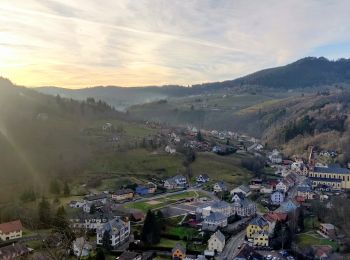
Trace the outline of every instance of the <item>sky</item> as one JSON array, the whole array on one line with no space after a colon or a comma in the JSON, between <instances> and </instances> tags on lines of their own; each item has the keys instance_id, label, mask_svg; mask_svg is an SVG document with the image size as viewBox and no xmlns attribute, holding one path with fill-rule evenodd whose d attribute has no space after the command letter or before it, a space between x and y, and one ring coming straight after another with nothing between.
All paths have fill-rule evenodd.
<instances>
[{"instance_id":1,"label":"sky","mask_svg":"<svg viewBox=\"0 0 350 260\"><path fill-rule=\"evenodd\" d=\"M31 87L44 86L57 86L69 88L78 88L102 85L129 86L139 86L173 84L187 85L232 79L269 67L284 65L306 56L324 56L331 59L346 58L350 57L350 21L349 17L350 1L346 0L263 0L105 0L101 1L83 0L0 0L0 75L9 79L17 84Z\"/></svg>"}]
</instances>

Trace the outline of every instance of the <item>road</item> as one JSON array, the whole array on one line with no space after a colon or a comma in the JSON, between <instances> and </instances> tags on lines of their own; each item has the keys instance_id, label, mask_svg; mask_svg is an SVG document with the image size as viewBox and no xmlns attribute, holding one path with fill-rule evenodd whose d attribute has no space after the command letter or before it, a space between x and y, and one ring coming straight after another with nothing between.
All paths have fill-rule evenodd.
<instances>
[{"instance_id":1,"label":"road","mask_svg":"<svg viewBox=\"0 0 350 260\"><path fill-rule=\"evenodd\" d=\"M244 230L237 234L238 235L233 236L228 240L226 244L223 252L217 257L215 258L218 260L229 259L233 259L238 253L239 249L238 249L242 244L244 242L245 234L245 228Z\"/></svg>"}]
</instances>

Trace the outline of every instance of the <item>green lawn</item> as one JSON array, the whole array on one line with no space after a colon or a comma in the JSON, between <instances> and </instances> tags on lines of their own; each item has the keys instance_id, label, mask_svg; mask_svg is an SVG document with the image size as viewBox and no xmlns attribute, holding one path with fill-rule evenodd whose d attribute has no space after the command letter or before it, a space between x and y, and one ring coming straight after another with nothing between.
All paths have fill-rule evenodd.
<instances>
[{"instance_id":1,"label":"green lawn","mask_svg":"<svg viewBox=\"0 0 350 260\"><path fill-rule=\"evenodd\" d=\"M182 245L184 247L186 247L186 243L184 241L170 240L172 239L161 238L160 242L155 246L163 247L172 248L178 243Z\"/></svg>"},{"instance_id":2,"label":"green lawn","mask_svg":"<svg viewBox=\"0 0 350 260\"><path fill-rule=\"evenodd\" d=\"M322 237L318 234L316 232L310 231L309 232L297 235L297 242L299 246L304 247L309 247L313 245L328 245L332 246L334 250L338 250L336 249L339 248L339 244L335 242L328 239Z\"/></svg>"},{"instance_id":3,"label":"green lawn","mask_svg":"<svg viewBox=\"0 0 350 260\"><path fill-rule=\"evenodd\" d=\"M169 227L166 232L167 234L179 236L181 239L190 238L196 237L198 235L198 231L192 228L177 226L179 227Z\"/></svg>"},{"instance_id":4,"label":"green lawn","mask_svg":"<svg viewBox=\"0 0 350 260\"><path fill-rule=\"evenodd\" d=\"M198 175L204 173L208 174L212 181L222 180L228 183L232 187L247 182L252 175L248 170L244 169L241 165L241 160L242 156L238 154L235 154L227 156L223 156L217 155L213 153L205 152L207 153L198 153L195 162L192 164L192 168L195 175Z\"/></svg>"},{"instance_id":5,"label":"green lawn","mask_svg":"<svg viewBox=\"0 0 350 260\"><path fill-rule=\"evenodd\" d=\"M150 199L146 201L136 202L130 203L125 205L126 208L129 208L138 209L144 212L158 208L164 207L171 203L175 202L181 199L196 197L197 193L193 191L189 191L191 192L183 192L185 193L171 195L157 199L154 199L150 198ZM152 204L148 202L150 201L154 201L160 202L156 204Z\"/></svg>"}]
</instances>

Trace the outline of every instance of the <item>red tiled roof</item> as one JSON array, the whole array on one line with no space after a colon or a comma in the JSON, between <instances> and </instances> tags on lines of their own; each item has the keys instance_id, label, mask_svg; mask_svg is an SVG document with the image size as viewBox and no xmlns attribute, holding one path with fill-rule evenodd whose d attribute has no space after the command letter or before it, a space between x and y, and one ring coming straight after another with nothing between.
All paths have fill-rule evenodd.
<instances>
[{"instance_id":1,"label":"red tiled roof","mask_svg":"<svg viewBox=\"0 0 350 260\"><path fill-rule=\"evenodd\" d=\"M287 213L277 212L269 212L265 214L264 217L266 220L271 222L272 221L286 221L287 219L287 215L288 217Z\"/></svg>"},{"instance_id":2,"label":"red tiled roof","mask_svg":"<svg viewBox=\"0 0 350 260\"><path fill-rule=\"evenodd\" d=\"M6 234L11 232L18 231L22 230L22 224L20 220L17 220L9 222L0 224L0 230L1 232Z\"/></svg>"}]
</instances>

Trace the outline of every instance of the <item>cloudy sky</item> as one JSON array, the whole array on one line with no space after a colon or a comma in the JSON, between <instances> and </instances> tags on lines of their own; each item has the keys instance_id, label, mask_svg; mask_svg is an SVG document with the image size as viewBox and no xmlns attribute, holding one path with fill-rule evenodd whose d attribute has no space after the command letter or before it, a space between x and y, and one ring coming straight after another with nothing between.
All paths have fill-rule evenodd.
<instances>
[{"instance_id":1,"label":"cloudy sky","mask_svg":"<svg viewBox=\"0 0 350 260\"><path fill-rule=\"evenodd\" d=\"M305 56L323 56L333 59L350 56L350 2L333 0L264 0L147 0L73 0L0 0L0 75L10 78L14 83L30 86L52 85L73 88L101 85L137 86L171 84L189 85L197 83L232 79L261 69L285 64Z\"/></svg>"}]
</instances>

